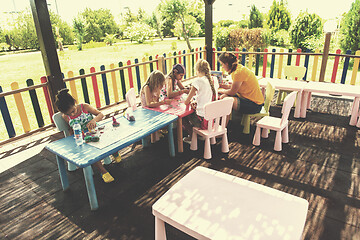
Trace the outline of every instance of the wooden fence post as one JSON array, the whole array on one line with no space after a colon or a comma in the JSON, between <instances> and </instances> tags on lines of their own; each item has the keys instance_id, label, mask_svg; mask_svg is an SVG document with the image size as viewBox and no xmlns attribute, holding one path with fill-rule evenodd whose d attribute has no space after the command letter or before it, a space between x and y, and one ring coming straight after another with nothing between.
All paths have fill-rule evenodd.
<instances>
[{"instance_id":1,"label":"wooden fence post","mask_svg":"<svg viewBox=\"0 0 360 240\"><path fill-rule=\"evenodd\" d=\"M320 72L319 82L324 82L325 75L327 62L328 58L331 35L331 32L327 32L325 35L325 41L323 53L322 62Z\"/></svg>"}]
</instances>

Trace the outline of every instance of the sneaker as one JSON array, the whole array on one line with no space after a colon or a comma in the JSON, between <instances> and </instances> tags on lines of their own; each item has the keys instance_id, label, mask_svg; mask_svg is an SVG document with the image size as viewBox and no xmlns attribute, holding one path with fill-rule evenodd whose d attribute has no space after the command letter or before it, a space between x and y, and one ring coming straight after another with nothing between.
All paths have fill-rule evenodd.
<instances>
[{"instance_id":1,"label":"sneaker","mask_svg":"<svg viewBox=\"0 0 360 240\"><path fill-rule=\"evenodd\" d=\"M191 144L191 137L189 136L185 137L184 136L183 141L186 143Z\"/></svg>"},{"instance_id":2,"label":"sneaker","mask_svg":"<svg viewBox=\"0 0 360 240\"><path fill-rule=\"evenodd\" d=\"M103 173L102 178L105 183L109 183L114 181L114 179L110 174L109 172L108 172L104 174Z\"/></svg>"},{"instance_id":3,"label":"sneaker","mask_svg":"<svg viewBox=\"0 0 360 240\"><path fill-rule=\"evenodd\" d=\"M114 154L113 155L114 160L116 163L120 163L122 160L121 155L118 153Z\"/></svg>"}]
</instances>

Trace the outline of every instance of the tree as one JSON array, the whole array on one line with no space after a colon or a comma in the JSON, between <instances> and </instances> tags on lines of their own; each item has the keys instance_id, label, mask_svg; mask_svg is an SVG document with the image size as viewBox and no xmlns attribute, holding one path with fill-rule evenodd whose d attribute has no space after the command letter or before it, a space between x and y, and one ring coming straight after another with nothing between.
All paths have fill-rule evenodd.
<instances>
[{"instance_id":1,"label":"tree","mask_svg":"<svg viewBox=\"0 0 360 240\"><path fill-rule=\"evenodd\" d=\"M114 34L117 32L117 28L118 28L114 19L114 17L111 13L109 9L104 9L92 10L88 8L86 8L81 14L82 18L84 19L85 29L84 41L86 42L93 41L99 42L106 36L106 32L108 34Z\"/></svg>"},{"instance_id":2,"label":"tree","mask_svg":"<svg viewBox=\"0 0 360 240\"><path fill-rule=\"evenodd\" d=\"M52 24L52 30L54 34L54 39L56 39L61 38L63 44L72 45L74 41L74 37L73 29L67 22L62 20L61 17L50 10L49 12L50 16L51 26Z\"/></svg>"},{"instance_id":3,"label":"tree","mask_svg":"<svg viewBox=\"0 0 360 240\"><path fill-rule=\"evenodd\" d=\"M165 20L164 20L161 12L159 9L159 5L156 10L152 13L151 18L150 16L146 22L147 24L156 30L157 34L162 41L163 39L163 33L162 33Z\"/></svg>"},{"instance_id":4,"label":"tree","mask_svg":"<svg viewBox=\"0 0 360 240\"><path fill-rule=\"evenodd\" d=\"M306 49L306 42L308 38L320 37L322 33L322 21L320 17L318 15L305 12L301 12L297 18L296 18L295 22L290 31L291 42L296 48L300 48L304 50Z\"/></svg>"},{"instance_id":5,"label":"tree","mask_svg":"<svg viewBox=\"0 0 360 240\"><path fill-rule=\"evenodd\" d=\"M276 0L274 0L272 5L269 11L267 23L270 29L274 31L277 31L283 29L287 30L290 28L291 22L291 18L290 13L286 7L286 5L283 0L281 0L278 4Z\"/></svg>"},{"instance_id":6,"label":"tree","mask_svg":"<svg viewBox=\"0 0 360 240\"><path fill-rule=\"evenodd\" d=\"M345 16L342 24L341 25L342 40L340 43L341 49L345 52L350 49L353 53L360 49L360 41L359 37L360 33L360 0L355 0L352 4L352 5L349 11Z\"/></svg>"},{"instance_id":7,"label":"tree","mask_svg":"<svg viewBox=\"0 0 360 240\"><path fill-rule=\"evenodd\" d=\"M189 49L191 50L191 46L188 34L189 32L189 28L188 30L186 25L185 18L185 17L188 13L188 11L185 0L166 0L163 4L163 10L170 18L174 19L174 23L175 22L180 19L183 35Z\"/></svg>"},{"instance_id":8,"label":"tree","mask_svg":"<svg viewBox=\"0 0 360 240\"><path fill-rule=\"evenodd\" d=\"M259 10L257 9L255 5L252 5L251 7L249 21L249 29L256 28L262 28L263 26L263 17Z\"/></svg>"},{"instance_id":9,"label":"tree","mask_svg":"<svg viewBox=\"0 0 360 240\"><path fill-rule=\"evenodd\" d=\"M196 20L196 18L190 15L188 15L184 17L185 27L187 30L186 34L190 37L198 36L201 31L201 29L200 25ZM184 33L183 30L183 25L180 19L175 23L175 27L173 31L175 36L180 37L178 38L182 37L185 39Z\"/></svg>"},{"instance_id":10,"label":"tree","mask_svg":"<svg viewBox=\"0 0 360 240\"><path fill-rule=\"evenodd\" d=\"M76 37L77 47L80 52L82 49L83 40L85 33L85 26L84 21L81 17L80 14L78 17L73 19L74 32L76 33Z\"/></svg>"}]
</instances>

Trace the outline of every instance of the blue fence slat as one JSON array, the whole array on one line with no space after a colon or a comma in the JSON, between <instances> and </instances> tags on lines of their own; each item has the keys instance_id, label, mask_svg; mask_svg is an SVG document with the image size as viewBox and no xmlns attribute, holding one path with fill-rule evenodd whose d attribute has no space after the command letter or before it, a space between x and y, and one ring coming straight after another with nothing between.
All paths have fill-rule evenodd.
<instances>
[{"instance_id":1,"label":"blue fence slat","mask_svg":"<svg viewBox=\"0 0 360 240\"><path fill-rule=\"evenodd\" d=\"M349 63L350 58L348 57L346 57L344 63L342 75L341 79L341 83L344 84L345 84L347 72L348 71ZM346 53L348 55L350 55L351 54L351 50L347 50Z\"/></svg>"},{"instance_id":2,"label":"blue fence slat","mask_svg":"<svg viewBox=\"0 0 360 240\"><path fill-rule=\"evenodd\" d=\"M304 66L306 67L306 71L304 76L303 79L304 80L306 80L308 71L309 59L310 56L308 55L306 55L305 58ZM310 50L308 49L307 48L305 52L307 53L310 53Z\"/></svg>"},{"instance_id":3,"label":"blue fence slat","mask_svg":"<svg viewBox=\"0 0 360 240\"><path fill-rule=\"evenodd\" d=\"M108 89L107 78L105 73L103 73L102 75L101 73L102 81L104 92L105 101L106 105L109 105L110 103L109 93ZM104 71L105 70L105 66L103 65L101 65L100 68L101 71Z\"/></svg>"},{"instance_id":4,"label":"blue fence slat","mask_svg":"<svg viewBox=\"0 0 360 240\"><path fill-rule=\"evenodd\" d=\"M62 79L66 78L65 77L64 73L60 73L62 74ZM67 88L67 86L65 82L63 82L64 84L64 88Z\"/></svg>"},{"instance_id":5,"label":"blue fence slat","mask_svg":"<svg viewBox=\"0 0 360 240\"><path fill-rule=\"evenodd\" d=\"M220 71L220 63L221 62L217 61L217 71ZM218 53L217 54L217 60L218 60L220 55L222 54ZM217 51L221 51L221 48L219 47L218 46Z\"/></svg>"},{"instance_id":6,"label":"blue fence slat","mask_svg":"<svg viewBox=\"0 0 360 240\"><path fill-rule=\"evenodd\" d=\"M270 71L270 78L273 78L274 73L275 59L275 54L272 54L271 60ZM276 51L276 49L272 49L272 52L275 53Z\"/></svg>"},{"instance_id":7,"label":"blue fence slat","mask_svg":"<svg viewBox=\"0 0 360 240\"><path fill-rule=\"evenodd\" d=\"M246 54L242 54L242 65L245 66L246 62ZM245 52L246 52L246 48L243 48L242 51Z\"/></svg>"},{"instance_id":8,"label":"blue fence slat","mask_svg":"<svg viewBox=\"0 0 360 240\"><path fill-rule=\"evenodd\" d=\"M290 54L289 53L287 61L287 65L291 65L292 55ZM290 48L288 52L291 53L292 53L293 50L291 49Z\"/></svg>"},{"instance_id":9,"label":"blue fence slat","mask_svg":"<svg viewBox=\"0 0 360 240\"><path fill-rule=\"evenodd\" d=\"M199 58L202 59L202 54L201 50L202 52L202 47L199 48L200 53L199 54Z\"/></svg>"},{"instance_id":10,"label":"blue fence slat","mask_svg":"<svg viewBox=\"0 0 360 240\"><path fill-rule=\"evenodd\" d=\"M35 89L31 89L33 90L29 90L29 93L33 108L38 125L39 129L40 128L44 126L44 122L40 107L37 95ZM27 79L26 82L28 87L35 85L32 79Z\"/></svg>"},{"instance_id":11,"label":"blue fence slat","mask_svg":"<svg viewBox=\"0 0 360 240\"><path fill-rule=\"evenodd\" d=\"M150 63L149 65L150 67L150 73L153 72L154 69L153 64L154 63ZM153 60L152 56L149 56L149 61L152 61Z\"/></svg>"},{"instance_id":12,"label":"blue fence slat","mask_svg":"<svg viewBox=\"0 0 360 240\"><path fill-rule=\"evenodd\" d=\"M164 61L164 72L167 73L167 63L168 62ZM166 58L166 53L163 53L164 58Z\"/></svg>"},{"instance_id":13,"label":"blue fence slat","mask_svg":"<svg viewBox=\"0 0 360 240\"><path fill-rule=\"evenodd\" d=\"M174 65L177 64L177 58L174 58ZM176 56L178 54L175 52L174 51L173 56Z\"/></svg>"},{"instance_id":14,"label":"blue fence slat","mask_svg":"<svg viewBox=\"0 0 360 240\"><path fill-rule=\"evenodd\" d=\"M126 99L126 87L125 80L124 71L123 69L119 71L120 73L120 77L121 85L122 89L123 99ZM123 63L121 62L119 62L118 65L119 67L123 67Z\"/></svg>"},{"instance_id":15,"label":"blue fence slat","mask_svg":"<svg viewBox=\"0 0 360 240\"><path fill-rule=\"evenodd\" d=\"M136 66L135 68L136 74L137 84L138 90L138 94L140 94L141 86L141 82L140 73L139 66ZM137 58L134 60L135 64L137 64L139 62Z\"/></svg>"},{"instance_id":16,"label":"blue fence slat","mask_svg":"<svg viewBox=\"0 0 360 240\"><path fill-rule=\"evenodd\" d=\"M6 102L5 97L0 97L0 110L3 118L4 124L5 122L5 127L6 127L9 138L16 136L15 130L12 122L11 118ZM3 93L2 88L0 85L0 93Z\"/></svg>"}]
</instances>

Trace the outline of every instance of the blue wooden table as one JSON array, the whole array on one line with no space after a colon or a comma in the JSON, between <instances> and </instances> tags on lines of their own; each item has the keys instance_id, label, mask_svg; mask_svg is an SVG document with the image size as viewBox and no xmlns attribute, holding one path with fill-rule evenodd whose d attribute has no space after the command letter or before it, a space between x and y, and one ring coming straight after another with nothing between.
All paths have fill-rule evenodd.
<instances>
[{"instance_id":1,"label":"blue wooden table","mask_svg":"<svg viewBox=\"0 0 360 240\"><path fill-rule=\"evenodd\" d=\"M75 143L73 136L67 137L51 143L46 146L48 150L56 155L62 187L65 191L69 186L69 184L64 160L70 162L83 169L84 176L90 204L91 210L95 210L98 208L98 204L92 173L91 164L101 160L106 157L140 140L143 140L143 145L145 137L167 126L168 126L168 136L170 156L174 157L175 153L172 123L177 120L177 116L172 115L141 108L138 108L134 113L135 121L131 122L124 117L117 118L117 120L120 124L119 128L123 128L126 132L126 127L133 126L141 129L135 133L117 141L110 145L101 149L85 144L78 146ZM112 121L110 118L106 121Z\"/></svg>"}]
</instances>

